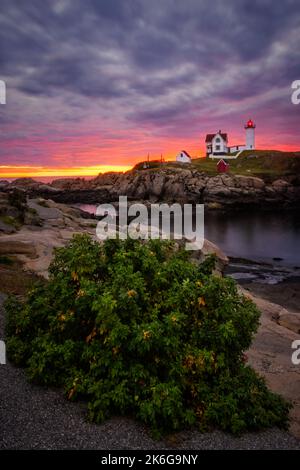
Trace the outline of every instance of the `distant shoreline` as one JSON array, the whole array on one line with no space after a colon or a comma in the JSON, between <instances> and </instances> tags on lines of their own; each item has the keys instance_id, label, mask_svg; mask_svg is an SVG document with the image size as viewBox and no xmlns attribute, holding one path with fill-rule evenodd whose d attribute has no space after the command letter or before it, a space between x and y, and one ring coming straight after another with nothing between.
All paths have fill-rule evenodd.
<instances>
[{"instance_id":1,"label":"distant shoreline","mask_svg":"<svg viewBox=\"0 0 300 470\"><path fill-rule=\"evenodd\" d=\"M51 183L56 180L61 179L79 179L90 180L96 177L94 176L96 175L91 175L89 176L48 176L50 177L44 176L39 177L33 176L26 176L23 178L29 178L35 181L43 183ZM16 180L20 179L20 177L10 177L4 178L6 177L0 177L0 181L5 181L12 182Z\"/></svg>"}]
</instances>

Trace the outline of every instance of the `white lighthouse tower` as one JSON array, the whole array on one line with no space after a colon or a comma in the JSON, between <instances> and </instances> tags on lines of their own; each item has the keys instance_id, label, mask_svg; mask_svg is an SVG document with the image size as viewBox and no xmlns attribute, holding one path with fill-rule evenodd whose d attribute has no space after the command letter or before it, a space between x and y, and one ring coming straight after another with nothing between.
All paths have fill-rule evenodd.
<instances>
[{"instance_id":1,"label":"white lighthouse tower","mask_svg":"<svg viewBox=\"0 0 300 470\"><path fill-rule=\"evenodd\" d=\"M250 118L244 127L245 127L246 131L246 149L249 150L254 150L255 148L255 130L256 126L252 120Z\"/></svg>"}]
</instances>

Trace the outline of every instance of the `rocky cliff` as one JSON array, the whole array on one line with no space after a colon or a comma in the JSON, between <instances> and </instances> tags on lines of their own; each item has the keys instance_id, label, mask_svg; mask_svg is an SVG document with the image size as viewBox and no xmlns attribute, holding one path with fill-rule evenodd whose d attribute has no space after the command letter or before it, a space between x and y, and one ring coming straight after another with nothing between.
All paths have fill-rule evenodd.
<instances>
[{"instance_id":1,"label":"rocky cliff","mask_svg":"<svg viewBox=\"0 0 300 470\"><path fill-rule=\"evenodd\" d=\"M194 169L178 168L173 167L144 170L135 170L125 173L111 173L101 174L92 180L86 180L82 178L57 180L49 185L40 184L33 180L26 179L17 180L8 186L16 186L23 189L32 197L40 196L64 203L101 203L117 200L120 195L127 195L130 200L149 200L154 202L161 201L186 203L191 202L206 203L209 208L239 207L252 205L257 207L298 206L300 201L300 178L282 178L266 181L259 177L225 174L220 174L212 176Z\"/></svg>"}]
</instances>

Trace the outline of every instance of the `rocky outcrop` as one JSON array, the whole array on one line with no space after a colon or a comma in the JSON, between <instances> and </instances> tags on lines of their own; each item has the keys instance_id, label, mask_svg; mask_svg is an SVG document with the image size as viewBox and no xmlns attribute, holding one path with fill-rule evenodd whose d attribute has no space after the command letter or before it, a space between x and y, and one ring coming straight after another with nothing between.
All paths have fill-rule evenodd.
<instances>
[{"instance_id":1,"label":"rocky outcrop","mask_svg":"<svg viewBox=\"0 0 300 470\"><path fill-rule=\"evenodd\" d=\"M120 195L124 195L133 200L141 200L175 202L186 203L191 202L206 203L210 208L242 207L248 205L259 207L294 206L299 206L300 196L300 186L297 179L293 181L289 178L283 178L267 182L257 177L228 174L220 174L212 176L194 169L178 168L159 168L146 170L135 170L125 173L107 173L90 180L86 180L82 178L56 180L50 185L40 184L33 180L19 179L10 186L15 185L19 188L23 188L30 197L40 196L64 203L87 203L98 204L117 200Z\"/></svg>"},{"instance_id":2,"label":"rocky outcrop","mask_svg":"<svg viewBox=\"0 0 300 470\"><path fill-rule=\"evenodd\" d=\"M29 258L36 258L37 256L36 250L34 246L30 240L19 240L15 238L0 237L0 255L7 255L11 254L16 255L24 255Z\"/></svg>"},{"instance_id":3,"label":"rocky outcrop","mask_svg":"<svg viewBox=\"0 0 300 470\"><path fill-rule=\"evenodd\" d=\"M300 334L300 313L294 312L290 312L284 309L283 310L279 315L277 320L278 324L295 332L296 333Z\"/></svg>"},{"instance_id":4,"label":"rocky outcrop","mask_svg":"<svg viewBox=\"0 0 300 470\"><path fill-rule=\"evenodd\" d=\"M207 256L211 255L215 255L216 259L215 269L214 270L214 274L219 276L223 276L225 267L228 265L229 259L218 246L206 239L205 238L201 250L194 250L190 252L191 260L195 260L198 264L199 263L203 262Z\"/></svg>"},{"instance_id":5,"label":"rocky outcrop","mask_svg":"<svg viewBox=\"0 0 300 470\"><path fill-rule=\"evenodd\" d=\"M281 305L269 301L265 298L258 297L257 295L253 293L253 297L260 299L261 304L265 306L265 312L269 319L275 322L279 325L300 335L300 312L285 308ZM281 301L282 305L284 303Z\"/></svg>"},{"instance_id":6,"label":"rocky outcrop","mask_svg":"<svg viewBox=\"0 0 300 470\"><path fill-rule=\"evenodd\" d=\"M7 233L7 234L16 232L22 224L40 226L42 222L35 209L28 207L26 200L26 191L13 188L9 188L6 192L0 189L0 232Z\"/></svg>"},{"instance_id":7,"label":"rocky outcrop","mask_svg":"<svg viewBox=\"0 0 300 470\"><path fill-rule=\"evenodd\" d=\"M25 214L31 214L41 222L38 226L35 222L31 225L29 220L25 220L14 233L0 232L0 255L19 260L23 265L24 269L47 278L48 272L48 268L53 255L53 250L57 247L64 246L72 237L76 233L87 233L94 236L97 221L91 218L87 218L87 214L79 209L69 207L49 200L39 199L28 199L26 206L26 210Z\"/></svg>"}]
</instances>

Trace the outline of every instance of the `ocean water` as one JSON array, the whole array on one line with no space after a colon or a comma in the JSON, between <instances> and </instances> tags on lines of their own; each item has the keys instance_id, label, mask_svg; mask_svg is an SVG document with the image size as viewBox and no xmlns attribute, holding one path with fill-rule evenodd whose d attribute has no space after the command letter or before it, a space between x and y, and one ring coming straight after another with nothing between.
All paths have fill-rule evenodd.
<instances>
[{"instance_id":1,"label":"ocean water","mask_svg":"<svg viewBox=\"0 0 300 470\"><path fill-rule=\"evenodd\" d=\"M300 214L295 211L286 211L282 210L277 212L259 212L251 211L225 214L219 213L207 213L205 216L205 234L207 238L217 244L229 256L233 257L251 259L259 262L272 263L288 267L300 266Z\"/></svg>"},{"instance_id":2,"label":"ocean water","mask_svg":"<svg viewBox=\"0 0 300 470\"><path fill-rule=\"evenodd\" d=\"M269 212L255 211L225 213L217 212L206 212L204 224L205 237L220 247L227 256L237 259L231 261L228 273L238 281L246 280L271 284L276 284L290 277L300 276L300 214L295 211L282 211ZM90 213L95 213L96 205L80 204L80 208ZM252 260L250 264L244 260Z\"/></svg>"}]
</instances>

